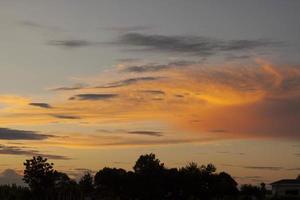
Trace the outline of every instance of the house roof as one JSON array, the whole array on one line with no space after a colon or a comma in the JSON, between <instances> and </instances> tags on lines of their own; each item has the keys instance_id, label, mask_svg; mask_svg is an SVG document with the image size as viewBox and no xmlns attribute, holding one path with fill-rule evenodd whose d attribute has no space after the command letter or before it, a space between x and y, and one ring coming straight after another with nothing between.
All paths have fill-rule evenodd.
<instances>
[{"instance_id":1,"label":"house roof","mask_svg":"<svg viewBox=\"0 0 300 200\"><path fill-rule=\"evenodd\" d=\"M292 185L300 185L300 179L284 179L271 183L271 185L287 185L285 184Z\"/></svg>"}]
</instances>

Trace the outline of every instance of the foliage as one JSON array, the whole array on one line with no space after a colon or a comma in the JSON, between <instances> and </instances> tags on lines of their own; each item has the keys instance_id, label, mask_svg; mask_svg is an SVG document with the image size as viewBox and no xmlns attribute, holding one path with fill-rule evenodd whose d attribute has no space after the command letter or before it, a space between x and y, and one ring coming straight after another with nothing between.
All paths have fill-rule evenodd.
<instances>
[{"instance_id":1,"label":"foliage","mask_svg":"<svg viewBox=\"0 0 300 200\"><path fill-rule=\"evenodd\" d=\"M240 191L241 189L241 193L244 197L244 199L248 199L252 198L252 196L259 200L265 199L266 191L265 184L263 183L262 182L261 187L257 186L250 185L248 184L242 185Z\"/></svg>"},{"instance_id":2,"label":"foliage","mask_svg":"<svg viewBox=\"0 0 300 200\"><path fill-rule=\"evenodd\" d=\"M24 175L23 179L25 183L27 183L31 190L35 195L36 200L37 199L41 199L45 198L46 195L52 193L54 188L55 183L56 173L54 169L53 168L53 163L48 163L46 158L42 158L41 156L38 156L24 162L25 169L24 171Z\"/></svg>"},{"instance_id":3,"label":"foliage","mask_svg":"<svg viewBox=\"0 0 300 200\"><path fill-rule=\"evenodd\" d=\"M31 194L29 188L25 187L18 186L14 185L1 185L0 188L0 199L3 200L27 200L31 199Z\"/></svg>"},{"instance_id":4,"label":"foliage","mask_svg":"<svg viewBox=\"0 0 300 200\"><path fill-rule=\"evenodd\" d=\"M93 177L90 172L86 172L88 173L85 173L81 179L80 178L79 185L82 191L85 195L91 194L92 193L94 188L93 181Z\"/></svg>"},{"instance_id":5,"label":"foliage","mask_svg":"<svg viewBox=\"0 0 300 200\"><path fill-rule=\"evenodd\" d=\"M0 199L3 200L102 200L202 200L249 199L256 196L256 199L264 199L266 192L264 183L260 187L249 185L242 185L240 192L237 188L237 183L228 173L224 172L217 173L214 165L210 164L206 165L202 165L192 162L181 168L166 168L154 154L147 154L140 156L133 167L134 171L127 171L123 169L106 167L98 171L94 176L88 172L84 174L78 183L70 178L67 174L54 170L54 164L48 162L47 159L39 156L25 161L24 165L25 167L23 180L30 187L22 187L14 185L8 186L0 186Z\"/></svg>"},{"instance_id":6,"label":"foliage","mask_svg":"<svg viewBox=\"0 0 300 200\"><path fill-rule=\"evenodd\" d=\"M160 160L156 158L155 154L150 153L152 154L141 155L138 160L137 160L135 165L133 168L135 172L135 173L139 174L143 174L156 172L164 169L164 164L159 162L161 161Z\"/></svg>"}]
</instances>

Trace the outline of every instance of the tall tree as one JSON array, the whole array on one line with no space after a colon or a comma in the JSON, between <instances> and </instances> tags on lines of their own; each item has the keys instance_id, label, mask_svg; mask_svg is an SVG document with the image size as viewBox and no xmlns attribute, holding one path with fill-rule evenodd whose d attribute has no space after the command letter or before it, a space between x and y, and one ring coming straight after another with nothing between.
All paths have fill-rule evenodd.
<instances>
[{"instance_id":1,"label":"tall tree","mask_svg":"<svg viewBox=\"0 0 300 200\"><path fill-rule=\"evenodd\" d=\"M136 173L140 174L152 172L159 171L164 169L164 164L159 162L161 161L160 160L156 158L155 154L151 153L149 154L141 155L136 162L134 167L133 168L135 172Z\"/></svg>"},{"instance_id":2,"label":"tall tree","mask_svg":"<svg viewBox=\"0 0 300 200\"><path fill-rule=\"evenodd\" d=\"M86 172L81 178L79 182L79 185L80 189L84 196L87 196L92 194L94 189L93 178L93 177L90 172Z\"/></svg>"},{"instance_id":3,"label":"tall tree","mask_svg":"<svg viewBox=\"0 0 300 200\"><path fill-rule=\"evenodd\" d=\"M124 181L126 177L126 172L124 169L110 168L106 167L104 168L95 174L94 181L96 188L97 194L103 197L108 197L112 199L120 197L125 192L124 189Z\"/></svg>"},{"instance_id":4,"label":"tall tree","mask_svg":"<svg viewBox=\"0 0 300 200\"><path fill-rule=\"evenodd\" d=\"M25 167L23 181L28 184L31 190L38 198L43 198L40 196L42 196L50 192L54 188L55 184L55 173L56 173L52 166L55 164L47 162L47 158L44 158L40 156L38 156L25 161L24 163Z\"/></svg>"}]
</instances>

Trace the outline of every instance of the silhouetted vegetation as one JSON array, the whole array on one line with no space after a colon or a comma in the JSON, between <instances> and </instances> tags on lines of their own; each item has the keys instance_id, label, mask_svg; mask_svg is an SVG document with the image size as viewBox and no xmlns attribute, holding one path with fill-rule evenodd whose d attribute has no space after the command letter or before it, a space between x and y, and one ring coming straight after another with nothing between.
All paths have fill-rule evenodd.
<instances>
[{"instance_id":1,"label":"silhouetted vegetation","mask_svg":"<svg viewBox=\"0 0 300 200\"><path fill-rule=\"evenodd\" d=\"M239 191L237 187L237 183L228 173L224 172L217 173L215 166L211 164L205 165L199 165L193 162L181 168L166 168L154 154L147 154L139 157L134 166L132 171L127 171L123 169L105 167L97 172L94 177L91 173L85 173L79 181L77 182L69 178L67 174L56 171L53 164L48 162L47 159L39 156L25 161L24 180L28 187L22 187L14 185L8 186L9 185L0 186L0 199L3 200L220 200L251 199L254 197L258 200L264 199L266 194L265 184L260 187L249 185L243 185Z\"/></svg>"},{"instance_id":2,"label":"silhouetted vegetation","mask_svg":"<svg viewBox=\"0 0 300 200\"><path fill-rule=\"evenodd\" d=\"M262 182L261 187L249 185L242 185L240 191L243 200L251 200L253 196L254 197L258 200L262 200L265 199L266 194L267 190L266 190L264 182L263 184Z\"/></svg>"}]
</instances>

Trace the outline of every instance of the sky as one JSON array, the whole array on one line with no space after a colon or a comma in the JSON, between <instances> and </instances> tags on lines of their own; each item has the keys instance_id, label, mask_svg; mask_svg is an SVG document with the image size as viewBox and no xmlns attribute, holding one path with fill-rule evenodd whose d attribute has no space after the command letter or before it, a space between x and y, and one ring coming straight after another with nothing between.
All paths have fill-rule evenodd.
<instances>
[{"instance_id":1,"label":"sky","mask_svg":"<svg viewBox=\"0 0 300 200\"><path fill-rule=\"evenodd\" d=\"M181 167L192 161L202 164L214 163L219 171L227 171L240 183L267 183L284 178L295 178L300 172L300 23L300 2L296 0L188 0L184 1L178 0L51 0L0 0L0 183L20 182L23 169L23 161L35 155L43 155L56 164L55 168L77 178L86 170L97 171L106 166L131 170L139 155L153 152L168 167Z\"/></svg>"}]
</instances>

